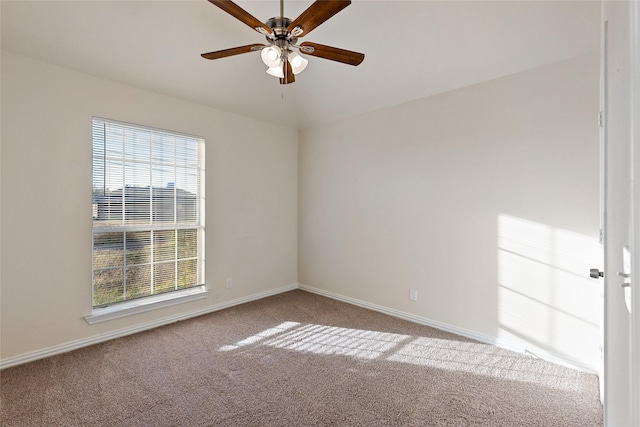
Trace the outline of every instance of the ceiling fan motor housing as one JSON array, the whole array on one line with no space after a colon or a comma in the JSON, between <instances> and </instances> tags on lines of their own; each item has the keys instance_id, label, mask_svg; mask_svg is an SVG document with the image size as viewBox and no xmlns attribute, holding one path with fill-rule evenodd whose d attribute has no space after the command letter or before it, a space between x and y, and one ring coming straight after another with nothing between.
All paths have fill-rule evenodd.
<instances>
[{"instance_id":1,"label":"ceiling fan motor housing","mask_svg":"<svg viewBox=\"0 0 640 427\"><path fill-rule=\"evenodd\" d=\"M272 29L273 34L267 34L266 38L268 42L281 48L285 54L290 50L291 46L295 46L298 40L299 39L288 32L288 28L292 21L288 18L284 17L273 17L266 21L265 25Z\"/></svg>"},{"instance_id":2,"label":"ceiling fan motor housing","mask_svg":"<svg viewBox=\"0 0 640 427\"><path fill-rule=\"evenodd\" d=\"M276 39L286 39L288 35L288 27L292 22L289 18L283 17L273 17L266 21L265 24L266 25L273 30L273 34L271 37L275 36Z\"/></svg>"}]
</instances>

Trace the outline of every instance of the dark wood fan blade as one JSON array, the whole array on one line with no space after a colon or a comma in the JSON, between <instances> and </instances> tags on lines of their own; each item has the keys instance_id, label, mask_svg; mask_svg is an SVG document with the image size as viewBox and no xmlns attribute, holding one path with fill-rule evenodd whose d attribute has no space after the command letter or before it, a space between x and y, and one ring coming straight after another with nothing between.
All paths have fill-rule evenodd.
<instances>
[{"instance_id":1,"label":"dark wood fan blade","mask_svg":"<svg viewBox=\"0 0 640 427\"><path fill-rule=\"evenodd\" d=\"M258 32L271 34L273 30L263 23L236 4L229 0L208 0L208 1L236 18Z\"/></svg>"},{"instance_id":2,"label":"dark wood fan blade","mask_svg":"<svg viewBox=\"0 0 640 427\"><path fill-rule=\"evenodd\" d=\"M351 0L317 0L291 23L288 28L288 32L291 33L295 27L300 27L303 31L298 34L293 34L298 37L302 37L306 35L318 26L339 12L346 7L351 4Z\"/></svg>"},{"instance_id":3,"label":"dark wood fan blade","mask_svg":"<svg viewBox=\"0 0 640 427\"><path fill-rule=\"evenodd\" d=\"M287 84L294 83L295 81L295 76L293 73L291 65L288 61L284 61L286 65L283 65L284 78L280 78L280 84Z\"/></svg>"},{"instance_id":4,"label":"dark wood fan blade","mask_svg":"<svg viewBox=\"0 0 640 427\"><path fill-rule=\"evenodd\" d=\"M211 60L218 59L235 55L257 51L261 50L266 45L258 44L247 45L238 47L221 50L202 54L201 55L203 58Z\"/></svg>"},{"instance_id":5,"label":"dark wood fan blade","mask_svg":"<svg viewBox=\"0 0 640 427\"><path fill-rule=\"evenodd\" d=\"M359 65L364 60L365 54L333 47L310 42L305 42L300 45L301 47L300 51L304 54L310 55L343 63L355 66ZM314 49L311 52L310 48Z\"/></svg>"}]
</instances>

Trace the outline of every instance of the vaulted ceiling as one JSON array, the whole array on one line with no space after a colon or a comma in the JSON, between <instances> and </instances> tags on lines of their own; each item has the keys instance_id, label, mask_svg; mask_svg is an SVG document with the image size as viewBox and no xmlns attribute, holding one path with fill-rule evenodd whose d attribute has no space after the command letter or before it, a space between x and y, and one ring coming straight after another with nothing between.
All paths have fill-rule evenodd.
<instances>
[{"instance_id":1,"label":"vaulted ceiling","mask_svg":"<svg viewBox=\"0 0 640 427\"><path fill-rule=\"evenodd\" d=\"M383 1L357 0L302 39L365 53L365 61L356 67L309 56L309 66L289 85L280 85L277 79L266 74L259 53L251 53L210 61L200 58L201 53L265 41L264 37L205 0L145 1L1 1L2 49L118 82L290 127L306 128L473 84L580 55L598 51L600 2L556 1ZM237 0L237 4L262 21L279 15L279 0L245 1ZM293 19L311 4L312 0L287 0L284 4L284 15Z\"/></svg>"}]
</instances>

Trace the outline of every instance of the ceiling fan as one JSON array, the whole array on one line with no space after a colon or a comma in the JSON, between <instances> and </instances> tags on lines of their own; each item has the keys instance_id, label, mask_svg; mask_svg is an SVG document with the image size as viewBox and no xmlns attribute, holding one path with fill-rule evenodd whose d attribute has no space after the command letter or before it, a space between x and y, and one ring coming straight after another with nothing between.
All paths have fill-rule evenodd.
<instances>
[{"instance_id":1,"label":"ceiling fan","mask_svg":"<svg viewBox=\"0 0 640 427\"><path fill-rule=\"evenodd\" d=\"M280 0L280 16L271 18L263 23L230 0L208 0L209 2L223 10L261 34L265 35L268 44L253 44L206 53L200 55L206 59L212 60L245 53L260 51L262 60L268 68L267 73L280 79L280 84L287 84L295 82L295 76L306 68L309 61L297 52L355 66L359 65L364 59L364 54L311 42L304 42L298 45L298 39L303 37L350 4L351 0L317 0L293 21L288 18L284 17L284 0Z\"/></svg>"}]
</instances>

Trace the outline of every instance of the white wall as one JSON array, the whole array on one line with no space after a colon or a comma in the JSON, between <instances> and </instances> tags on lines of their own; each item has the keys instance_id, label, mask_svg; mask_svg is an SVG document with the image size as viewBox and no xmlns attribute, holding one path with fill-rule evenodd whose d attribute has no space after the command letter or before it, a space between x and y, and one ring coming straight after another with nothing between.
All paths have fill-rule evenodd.
<instances>
[{"instance_id":1,"label":"white wall","mask_svg":"<svg viewBox=\"0 0 640 427\"><path fill-rule=\"evenodd\" d=\"M602 303L598 281L588 279L589 267L602 267L598 237L598 55L592 54L360 116L340 123L305 130L300 133L299 162L299 280L301 284L441 323L495 341L507 342L596 371L599 361L599 326ZM418 289L418 302L409 301L408 288Z\"/></svg>"},{"instance_id":2,"label":"white wall","mask_svg":"<svg viewBox=\"0 0 640 427\"><path fill-rule=\"evenodd\" d=\"M1 191L2 197L1 356L3 360L101 336L189 312L206 309L220 303L274 290L297 282L297 134L295 130L280 127L96 78L2 51L2 120ZM209 298L90 326L82 319L91 312L91 116L102 117L202 136L206 141L206 283L210 291ZM226 290L224 286L225 277L233 277L234 288Z\"/></svg>"}]
</instances>

